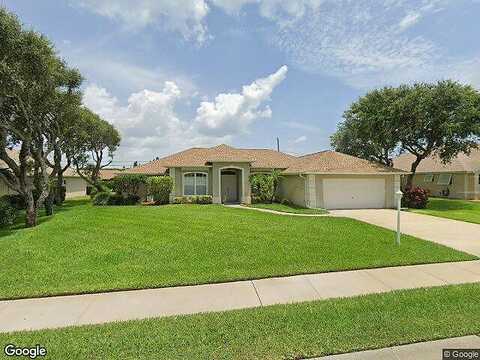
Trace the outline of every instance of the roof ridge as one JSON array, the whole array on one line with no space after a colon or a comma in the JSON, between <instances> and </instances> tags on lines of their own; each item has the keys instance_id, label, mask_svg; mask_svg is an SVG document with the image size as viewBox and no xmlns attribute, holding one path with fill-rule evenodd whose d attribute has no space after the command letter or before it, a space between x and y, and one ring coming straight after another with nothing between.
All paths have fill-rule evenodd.
<instances>
[{"instance_id":1,"label":"roof ridge","mask_svg":"<svg viewBox=\"0 0 480 360\"><path fill-rule=\"evenodd\" d=\"M323 150L315 152L302 155L297 157L298 158L303 158L309 156L320 154L328 152L335 152L337 151L329 150Z\"/></svg>"}]
</instances>

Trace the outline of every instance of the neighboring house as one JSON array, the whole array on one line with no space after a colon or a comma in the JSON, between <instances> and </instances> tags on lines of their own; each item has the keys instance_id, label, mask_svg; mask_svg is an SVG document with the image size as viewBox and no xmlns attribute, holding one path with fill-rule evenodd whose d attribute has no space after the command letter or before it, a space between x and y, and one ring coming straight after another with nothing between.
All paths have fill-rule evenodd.
<instances>
[{"instance_id":1,"label":"neighboring house","mask_svg":"<svg viewBox=\"0 0 480 360\"><path fill-rule=\"evenodd\" d=\"M444 164L437 156L433 155L421 161L413 178L413 185L426 189L434 196L441 196L453 198L472 200L480 200L480 149L473 149L469 155L462 153L458 155L448 164ZM411 164L414 160L414 156L408 153L397 157L394 161L394 167L410 171Z\"/></svg>"},{"instance_id":2,"label":"neighboring house","mask_svg":"<svg viewBox=\"0 0 480 360\"><path fill-rule=\"evenodd\" d=\"M66 198L71 198L75 197L84 196L87 194L87 187L89 186L78 174L74 169L70 168L64 172L64 185L66 188ZM122 170L116 169L102 169L100 175L102 180L108 180L112 178ZM4 181L0 179L0 195L11 194L15 193L12 190L8 188ZM18 152L15 150L7 150L10 156L18 162ZM8 168L4 162L0 160L0 169Z\"/></svg>"},{"instance_id":3,"label":"neighboring house","mask_svg":"<svg viewBox=\"0 0 480 360\"><path fill-rule=\"evenodd\" d=\"M287 199L296 204L304 207L333 209L352 208L393 208L395 203L395 193L400 187L400 175L405 174L404 171L386 167L380 164L332 151L326 151L298 157L268 149L238 149L223 144L209 148L193 148L126 170L127 173L138 173L150 175L170 175L174 180L175 186L170 198L178 196L211 195L214 203L251 203L251 195L249 178L251 174L268 173L275 169L280 170L282 174L277 196L280 199Z\"/></svg>"}]
</instances>

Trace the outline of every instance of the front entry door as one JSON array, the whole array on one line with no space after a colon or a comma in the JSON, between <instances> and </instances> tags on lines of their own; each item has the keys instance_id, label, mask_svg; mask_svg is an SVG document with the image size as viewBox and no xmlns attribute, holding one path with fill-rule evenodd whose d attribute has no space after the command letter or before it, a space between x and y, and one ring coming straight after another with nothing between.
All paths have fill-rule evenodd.
<instances>
[{"instance_id":1,"label":"front entry door","mask_svg":"<svg viewBox=\"0 0 480 360\"><path fill-rule=\"evenodd\" d=\"M227 173L222 173L221 178L222 182L221 186L221 190L222 202L227 203L238 202L238 193L237 174L229 172Z\"/></svg>"}]
</instances>

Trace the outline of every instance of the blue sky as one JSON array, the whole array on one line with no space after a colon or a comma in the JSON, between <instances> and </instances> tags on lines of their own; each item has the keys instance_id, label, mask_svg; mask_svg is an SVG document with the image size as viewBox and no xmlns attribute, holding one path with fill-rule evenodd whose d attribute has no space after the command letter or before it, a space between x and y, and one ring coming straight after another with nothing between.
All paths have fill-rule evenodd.
<instances>
[{"instance_id":1,"label":"blue sky","mask_svg":"<svg viewBox=\"0 0 480 360\"><path fill-rule=\"evenodd\" d=\"M17 14L24 23L45 34L53 41L59 53L71 66L78 67L84 76L84 104L118 127L124 139L115 159L121 162L144 161L192 146L209 146L223 142L242 147L274 148L277 135L284 151L300 154L329 148L329 139L349 104L370 89L387 85L451 78L480 87L480 21L480 0L148 0L98 0L54 1L0 0L3 5Z\"/></svg>"}]
</instances>

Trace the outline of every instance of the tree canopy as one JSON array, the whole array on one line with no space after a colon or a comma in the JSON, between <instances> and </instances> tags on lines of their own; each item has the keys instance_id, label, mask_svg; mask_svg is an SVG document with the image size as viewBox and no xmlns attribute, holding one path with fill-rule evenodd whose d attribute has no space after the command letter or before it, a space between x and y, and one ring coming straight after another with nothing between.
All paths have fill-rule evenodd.
<instances>
[{"instance_id":1,"label":"tree canopy","mask_svg":"<svg viewBox=\"0 0 480 360\"><path fill-rule=\"evenodd\" d=\"M73 158L77 159L84 155L88 148L94 160L100 149L106 149L111 158L119 142L118 132L109 124L81 106L81 88L82 78L78 70L69 67L57 54L51 42L41 34L29 29L25 29L16 16L0 7L0 157L9 167L0 171L0 180L5 182L8 187L23 197L26 204L26 226L35 226L37 222L37 212L52 191L51 179L56 177L58 186L64 184L61 177ZM7 149L18 149L19 156L16 160ZM85 120L87 111L92 121ZM80 128L82 136L77 136Z\"/></svg>"},{"instance_id":2,"label":"tree canopy","mask_svg":"<svg viewBox=\"0 0 480 360\"><path fill-rule=\"evenodd\" d=\"M371 91L353 103L343 116L344 120L338 127L337 131L331 138L332 146L335 150L391 166L393 157L404 152L412 153L415 158L411 165L412 174L409 178L407 186L411 186L412 177L421 161L432 154L436 154L443 162L448 163L460 152L468 153L473 148L477 146L480 136L480 93L471 86L448 80L431 83L419 83L411 85L402 85L396 88L390 87Z\"/></svg>"}]
</instances>

